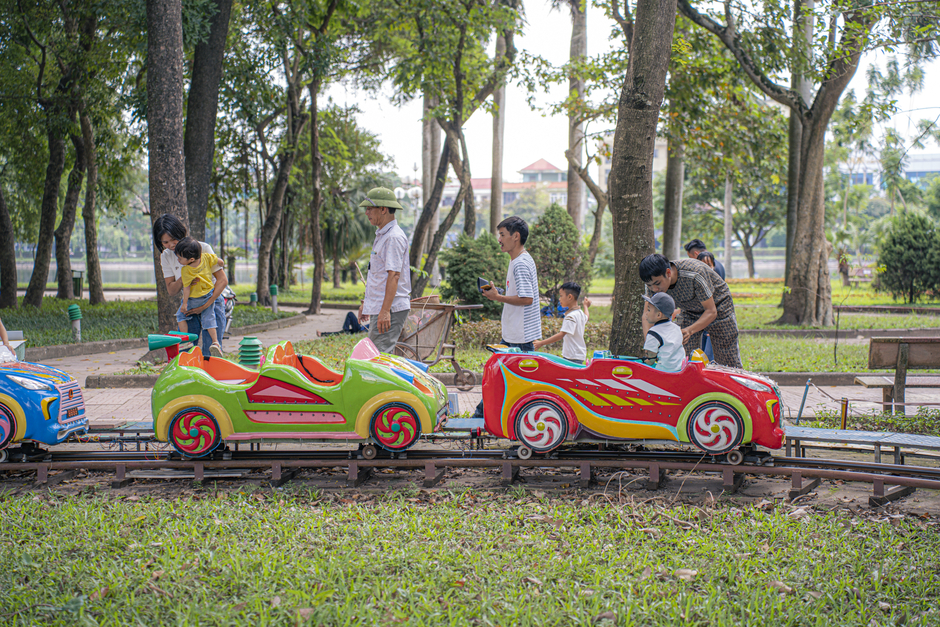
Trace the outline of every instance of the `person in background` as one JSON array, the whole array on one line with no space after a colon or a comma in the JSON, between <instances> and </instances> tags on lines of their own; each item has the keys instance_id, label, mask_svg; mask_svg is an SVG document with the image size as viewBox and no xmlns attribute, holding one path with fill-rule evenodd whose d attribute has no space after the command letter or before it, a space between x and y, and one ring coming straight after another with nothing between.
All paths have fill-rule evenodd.
<instances>
[{"instance_id":1,"label":"person in background","mask_svg":"<svg viewBox=\"0 0 940 627\"><path fill-rule=\"evenodd\" d=\"M533 343L535 350L561 340L563 344L562 349L562 357L570 361L583 364L587 354L587 349L584 339L584 330L589 318L590 299L585 298L583 302L584 312L577 306L581 291L581 287L575 282L566 282L559 288L559 302L560 306L567 309L560 331L547 339L537 340Z\"/></svg>"},{"instance_id":2,"label":"person in background","mask_svg":"<svg viewBox=\"0 0 940 627\"><path fill-rule=\"evenodd\" d=\"M222 284L222 290L228 284L221 261L213 254L202 252L200 244L190 237L186 237L177 244L175 251L182 268L181 278L183 286L181 304L176 316L180 332L188 333L188 321L198 315L202 328L207 329L212 341L210 352L212 356L221 357L223 353L218 338L217 322L215 316L215 308L210 306L196 315L189 309L192 304L192 310L211 303L214 276L216 285Z\"/></svg>"},{"instance_id":3,"label":"person in background","mask_svg":"<svg viewBox=\"0 0 940 627\"><path fill-rule=\"evenodd\" d=\"M671 296L664 293L656 293L651 296L644 295L645 304L643 318L643 327L646 335L644 350L656 357L656 369L667 372L679 372L682 368L685 355L682 330L671 319L675 309L675 304Z\"/></svg>"},{"instance_id":4,"label":"person in background","mask_svg":"<svg viewBox=\"0 0 940 627\"><path fill-rule=\"evenodd\" d=\"M179 242L187 236L187 230L184 224L172 214L164 214L154 221L152 231L154 246L160 254L161 266L168 293L172 297L182 292L182 267L175 253L175 248ZM226 286L217 284L213 287L213 296L211 303L195 309L189 313L198 314L210 306L214 307L217 326L217 336L221 345L225 328L224 298L220 295ZM202 351L204 355L210 355L211 338L208 333L202 334L201 322L197 328L195 320L190 332L203 335ZM202 253L214 254L212 247L205 242L199 242Z\"/></svg>"},{"instance_id":5,"label":"person in background","mask_svg":"<svg viewBox=\"0 0 940 627\"><path fill-rule=\"evenodd\" d=\"M703 252L707 252L707 248L703 242L699 239L691 239L684 247L689 258L694 259L698 259L698 255ZM716 273L724 280L726 277L725 267L716 259L712 255L712 259L714 263L713 267Z\"/></svg>"},{"instance_id":6,"label":"person in background","mask_svg":"<svg viewBox=\"0 0 940 627\"><path fill-rule=\"evenodd\" d=\"M369 328L369 324L363 325L359 324L358 316L353 312L348 312L344 320L342 331L322 332L318 329L316 332L317 337L341 334L354 334L362 332L368 332Z\"/></svg>"},{"instance_id":7,"label":"person in background","mask_svg":"<svg viewBox=\"0 0 940 627\"><path fill-rule=\"evenodd\" d=\"M15 352L13 348L10 343L7 331L4 326L1 319L0 321L0 340L5 348L10 351L10 353L15 355Z\"/></svg>"},{"instance_id":8,"label":"person in background","mask_svg":"<svg viewBox=\"0 0 940 627\"><path fill-rule=\"evenodd\" d=\"M369 322L369 337L381 353L391 353L399 338L410 311L411 285L408 238L398 224L395 217L395 211L402 208L395 198L394 191L379 187L371 189L359 206L364 208L369 221L376 229L366 282L365 296L359 308L358 317L361 323Z\"/></svg>"},{"instance_id":9,"label":"person in background","mask_svg":"<svg viewBox=\"0 0 940 627\"><path fill-rule=\"evenodd\" d=\"M704 331L702 338L702 349L710 361L714 361L714 354L708 331ZM697 259L701 261L713 269L716 269L716 261L714 255L706 250L698 254ZM720 276L724 279L723 272Z\"/></svg>"},{"instance_id":10,"label":"person in background","mask_svg":"<svg viewBox=\"0 0 940 627\"><path fill-rule=\"evenodd\" d=\"M639 264L638 273L648 290L648 295L663 292L671 296L680 312L677 321L682 330L683 340L687 355L701 346L701 333L707 330L710 334L716 363L730 367L742 368L738 340L738 331L733 300L727 285L710 267L695 259L683 259L671 262L662 255L653 254L644 258Z\"/></svg>"}]
</instances>

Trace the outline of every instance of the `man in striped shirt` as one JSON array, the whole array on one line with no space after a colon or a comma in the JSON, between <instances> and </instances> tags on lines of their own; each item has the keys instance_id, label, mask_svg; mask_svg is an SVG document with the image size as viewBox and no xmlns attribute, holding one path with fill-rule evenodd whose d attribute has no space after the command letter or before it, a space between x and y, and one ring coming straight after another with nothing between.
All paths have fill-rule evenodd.
<instances>
[{"instance_id":1,"label":"man in striped shirt","mask_svg":"<svg viewBox=\"0 0 940 627\"><path fill-rule=\"evenodd\" d=\"M682 329L684 346L688 357L694 349L701 348L702 333L707 330L713 347L716 363L731 367L742 367L738 343L738 332L733 301L728 286L713 269L702 262L694 259L681 259L670 263L663 255L654 254L646 257L639 264L639 274L650 294L664 292L672 297L679 312L677 322ZM644 336L649 329L644 319L643 326Z\"/></svg>"}]
</instances>

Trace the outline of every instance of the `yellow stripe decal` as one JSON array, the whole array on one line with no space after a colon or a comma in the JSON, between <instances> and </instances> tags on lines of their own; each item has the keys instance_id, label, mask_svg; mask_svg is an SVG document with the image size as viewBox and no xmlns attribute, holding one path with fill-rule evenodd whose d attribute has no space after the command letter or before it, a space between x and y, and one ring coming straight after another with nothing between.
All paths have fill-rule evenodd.
<instances>
[{"instance_id":1,"label":"yellow stripe decal","mask_svg":"<svg viewBox=\"0 0 940 627\"><path fill-rule=\"evenodd\" d=\"M602 393L599 395L619 406L630 406L633 404L628 400L624 399L615 395Z\"/></svg>"},{"instance_id":2,"label":"yellow stripe decal","mask_svg":"<svg viewBox=\"0 0 940 627\"><path fill-rule=\"evenodd\" d=\"M641 405L648 406L654 405L654 403L650 401L648 401L644 399L632 398L632 396L630 400L636 403Z\"/></svg>"},{"instance_id":3,"label":"yellow stripe decal","mask_svg":"<svg viewBox=\"0 0 940 627\"><path fill-rule=\"evenodd\" d=\"M612 405L606 402L602 399L595 395L590 392L575 389L571 391L577 394L586 400L590 403L594 405L606 407Z\"/></svg>"}]
</instances>

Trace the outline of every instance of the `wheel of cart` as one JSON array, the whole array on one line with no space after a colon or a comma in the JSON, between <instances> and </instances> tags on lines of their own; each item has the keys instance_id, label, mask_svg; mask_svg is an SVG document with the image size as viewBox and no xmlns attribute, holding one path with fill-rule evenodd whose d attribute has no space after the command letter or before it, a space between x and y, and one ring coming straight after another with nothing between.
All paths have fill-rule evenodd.
<instances>
[{"instance_id":1,"label":"wheel of cart","mask_svg":"<svg viewBox=\"0 0 940 627\"><path fill-rule=\"evenodd\" d=\"M456 345L450 342L450 334L459 312L469 310L483 308L482 304L459 305L433 302L428 302L424 299L417 299L412 302L411 312L397 344L394 349L394 354L432 366L441 361L451 361L455 372L455 386L462 391L470 390L477 383L475 373L461 366L456 358Z\"/></svg>"}]
</instances>

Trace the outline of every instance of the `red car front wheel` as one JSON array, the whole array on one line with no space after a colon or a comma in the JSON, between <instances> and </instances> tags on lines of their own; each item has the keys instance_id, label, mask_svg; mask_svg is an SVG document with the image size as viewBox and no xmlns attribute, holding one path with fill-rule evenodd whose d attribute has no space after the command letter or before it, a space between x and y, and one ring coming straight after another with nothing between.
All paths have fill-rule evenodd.
<instances>
[{"instance_id":1,"label":"red car front wheel","mask_svg":"<svg viewBox=\"0 0 940 627\"><path fill-rule=\"evenodd\" d=\"M545 400L537 400L527 404L517 413L515 426L516 438L535 452L540 453L550 452L559 446L566 438L568 434L568 421L562 409L553 402Z\"/></svg>"},{"instance_id":2,"label":"red car front wheel","mask_svg":"<svg viewBox=\"0 0 940 627\"><path fill-rule=\"evenodd\" d=\"M714 455L725 453L735 448L741 443L744 433L744 423L739 413L729 404L718 401L711 401L698 406L689 417L687 431L690 442L705 452Z\"/></svg>"}]
</instances>

